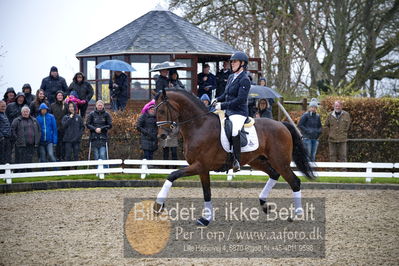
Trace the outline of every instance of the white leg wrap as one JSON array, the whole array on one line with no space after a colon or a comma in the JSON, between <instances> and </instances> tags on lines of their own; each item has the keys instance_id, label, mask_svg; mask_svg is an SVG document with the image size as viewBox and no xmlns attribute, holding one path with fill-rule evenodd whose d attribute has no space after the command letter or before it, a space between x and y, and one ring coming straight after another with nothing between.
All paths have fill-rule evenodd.
<instances>
[{"instance_id":1,"label":"white leg wrap","mask_svg":"<svg viewBox=\"0 0 399 266\"><path fill-rule=\"evenodd\" d=\"M295 209L295 214L302 214L303 212L303 210L301 200L301 191L297 191L299 192L293 192L294 205Z\"/></svg>"},{"instance_id":2,"label":"white leg wrap","mask_svg":"<svg viewBox=\"0 0 399 266\"><path fill-rule=\"evenodd\" d=\"M156 201L157 203L162 204L164 203L168 195L169 191L172 186L173 183L168 180L166 180L160 192L158 193Z\"/></svg>"},{"instance_id":3,"label":"white leg wrap","mask_svg":"<svg viewBox=\"0 0 399 266\"><path fill-rule=\"evenodd\" d=\"M212 202L210 201L206 202L205 200L204 204L203 215L202 217L209 221L211 221L213 217L213 211Z\"/></svg>"},{"instance_id":4,"label":"white leg wrap","mask_svg":"<svg viewBox=\"0 0 399 266\"><path fill-rule=\"evenodd\" d=\"M270 177L263 189L259 195L259 198L263 200L267 200L266 199L268 196L270 192L274 186L277 182L277 181L271 178Z\"/></svg>"}]
</instances>

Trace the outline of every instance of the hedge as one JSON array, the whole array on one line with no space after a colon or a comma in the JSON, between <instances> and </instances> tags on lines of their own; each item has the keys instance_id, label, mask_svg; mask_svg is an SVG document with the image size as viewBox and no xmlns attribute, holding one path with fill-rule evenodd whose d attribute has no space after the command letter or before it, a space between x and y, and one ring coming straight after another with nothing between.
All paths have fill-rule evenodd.
<instances>
[{"instance_id":1,"label":"hedge","mask_svg":"<svg viewBox=\"0 0 399 266\"><path fill-rule=\"evenodd\" d=\"M369 161L376 162L399 162L399 99L395 98L361 98L339 97L326 97L321 101L319 110L323 127L327 116L333 109L333 105L336 100L342 101L344 110L350 113L352 123L348 135L348 139L365 139L369 140L376 139L396 139L396 142L390 141L348 141L348 161L357 162L365 162ZM318 161L329 161L327 135L323 133L320 138L320 142L316 159ZM303 111L293 111L289 113L297 124Z\"/></svg>"}]
</instances>

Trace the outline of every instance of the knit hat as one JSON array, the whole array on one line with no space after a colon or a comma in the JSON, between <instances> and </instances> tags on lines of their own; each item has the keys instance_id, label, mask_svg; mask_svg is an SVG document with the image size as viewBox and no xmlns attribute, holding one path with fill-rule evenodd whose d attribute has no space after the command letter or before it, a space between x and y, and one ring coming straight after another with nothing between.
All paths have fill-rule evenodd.
<instances>
[{"instance_id":1,"label":"knit hat","mask_svg":"<svg viewBox=\"0 0 399 266\"><path fill-rule=\"evenodd\" d=\"M141 113L143 114L147 112L148 112L149 109L155 106L155 101L154 99L149 102L142 108Z\"/></svg>"},{"instance_id":2,"label":"knit hat","mask_svg":"<svg viewBox=\"0 0 399 266\"><path fill-rule=\"evenodd\" d=\"M53 66L52 65L50 72L58 72L58 71L57 67Z\"/></svg>"},{"instance_id":3,"label":"knit hat","mask_svg":"<svg viewBox=\"0 0 399 266\"><path fill-rule=\"evenodd\" d=\"M208 95L207 94L203 94L200 99L201 101L208 100L206 101L210 102L210 99Z\"/></svg>"},{"instance_id":4,"label":"knit hat","mask_svg":"<svg viewBox=\"0 0 399 266\"><path fill-rule=\"evenodd\" d=\"M78 93L74 90L72 91L71 91L70 95L75 96L73 97L78 97Z\"/></svg>"},{"instance_id":5,"label":"knit hat","mask_svg":"<svg viewBox=\"0 0 399 266\"><path fill-rule=\"evenodd\" d=\"M316 98L312 98L309 104L309 107L318 107L318 102Z\"/></svg>"}]
</instances>

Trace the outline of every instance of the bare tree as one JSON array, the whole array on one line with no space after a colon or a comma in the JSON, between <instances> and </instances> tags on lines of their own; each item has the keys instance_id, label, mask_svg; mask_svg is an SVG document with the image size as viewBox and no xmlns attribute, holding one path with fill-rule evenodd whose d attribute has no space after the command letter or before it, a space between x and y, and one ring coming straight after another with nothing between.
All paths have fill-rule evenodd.
<instances>
[{"instance_id":1,"label":"bare tree","mask_svg":"<svg viewBox=\"0 0 399 266\"><path fill-rule=\"evenodd\" d=\"M182 9L187 19L207 31L219 37L236 48L245 51L253 56L262 58L263 70L266 77L268 86L276 86L283 92L289 94L300 94L305 90L310 95L315 95L319 92L347 95L365 93L373 97L377 95L375 81L386 79L399 79L399 18L398 14L399 0L334 0L330 1L318 0L214 0L171 0L170 7Z\"/></svg>"}]
</instances>

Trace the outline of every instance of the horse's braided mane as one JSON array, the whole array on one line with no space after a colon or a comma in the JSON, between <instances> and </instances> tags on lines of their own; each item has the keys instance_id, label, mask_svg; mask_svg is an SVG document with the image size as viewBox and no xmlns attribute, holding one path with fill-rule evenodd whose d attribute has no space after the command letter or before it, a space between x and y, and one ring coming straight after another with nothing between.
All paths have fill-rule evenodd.
<instances>
[{"instance_id":1,"label":"horse's braided mane","mask_svg":"<svg viewBox=\"0 0 399 266\"><path fill-rule=\"evenodd\" d=\"M203 104L199 98L190 92L186 91L187 90L177 89L167 89L167 91L171 91L176 92L180 94L182 94L191 100L191 101L194 104L203 111L206 112L208 112L209 111L207 107Z\"/></svg>"}]
</instances>

